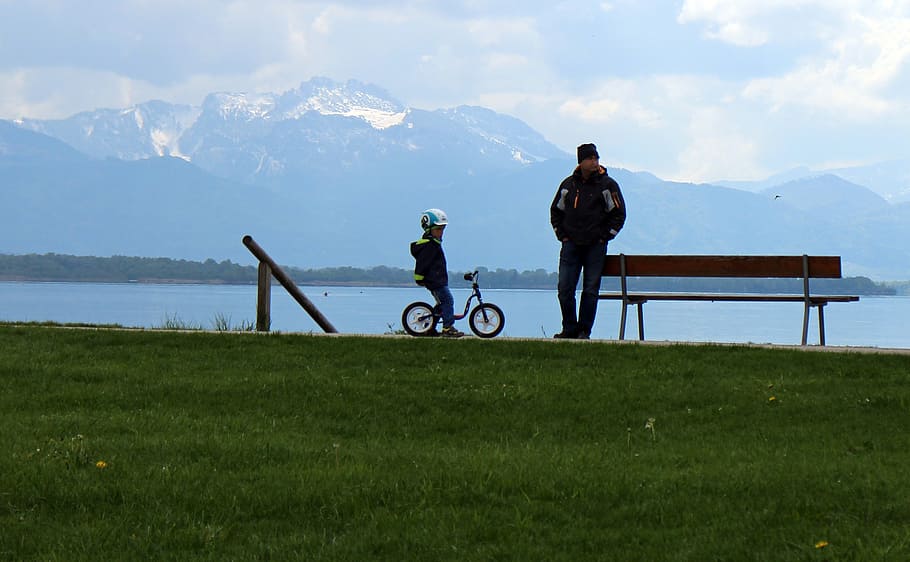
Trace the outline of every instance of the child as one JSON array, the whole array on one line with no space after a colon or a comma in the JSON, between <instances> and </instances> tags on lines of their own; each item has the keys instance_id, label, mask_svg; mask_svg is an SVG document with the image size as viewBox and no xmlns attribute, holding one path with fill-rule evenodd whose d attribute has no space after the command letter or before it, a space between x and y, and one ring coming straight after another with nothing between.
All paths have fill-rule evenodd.
<instances>
[{"instance_id":1,"label":"child","mask_svg":"<svg viewBox=\"0 0 910 562\"><path fill-rule=\"evenodd\" d=\"M448 222L444 211L435 208L426 210L421 216L421 223L424 233L421 239L411 243L410 250L416 261L414 275L416 283L428 289L433 296L441 311L443 324L441 335L445 337L460 337L465 334L454 327L454 299L448 286L447 263L441 244L444 230ZM429 334L435 336L435 330Z\"/></svg>"}]
</instances>

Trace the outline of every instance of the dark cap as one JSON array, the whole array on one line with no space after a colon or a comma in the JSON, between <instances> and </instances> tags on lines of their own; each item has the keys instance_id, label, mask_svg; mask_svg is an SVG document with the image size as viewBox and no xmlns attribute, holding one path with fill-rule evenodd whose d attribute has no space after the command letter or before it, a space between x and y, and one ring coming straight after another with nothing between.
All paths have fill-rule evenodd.
<instances>
[{"instance_id":1,"label":"dark cap","mask_svg":"<svg viewBox=\"0 0 910 562\"><path fill-rule=\"evenodd\" d=\"M599 158L596 146L592 143L586 143L588 144L583 144L577 147L577 155L578 163L580 163L584 160L593 157Z\"/></svg>"}]
</instances>

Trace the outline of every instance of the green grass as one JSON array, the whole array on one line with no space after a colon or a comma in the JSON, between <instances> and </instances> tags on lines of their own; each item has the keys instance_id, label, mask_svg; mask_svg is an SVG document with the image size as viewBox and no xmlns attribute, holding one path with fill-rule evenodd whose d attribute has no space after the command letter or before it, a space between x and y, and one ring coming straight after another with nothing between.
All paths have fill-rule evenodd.
<instances>
[{"instance_id":1,"label":"green grass","mask_svg":"<svg viewBox=\"0 0 910 562\"><path fill-rule=\"evenodd\" d=\"M910 384L910 356L706 346L649 346L578 342L530 342L468 338L457 340L99 330L2 325L0 333L0 559L19 560L644 560L910 560Z\"/></svg>"}]
</instances>

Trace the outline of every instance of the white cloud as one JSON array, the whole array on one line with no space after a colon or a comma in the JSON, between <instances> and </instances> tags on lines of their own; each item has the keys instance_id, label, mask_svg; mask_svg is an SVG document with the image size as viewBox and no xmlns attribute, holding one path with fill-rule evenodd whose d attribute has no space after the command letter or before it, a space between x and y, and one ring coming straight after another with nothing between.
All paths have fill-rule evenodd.
<instances>
[{"instance_id":1,"label":"white cloud","mask_svg":"<svg viewBox=\"0 0 910 562\"><path fill-rule=\"evenodd\" d=\"M584 96L571 96L559 106L558 111L561 115L582 121L598 123L606 123L620 119L629 120L644 128L654 128L660 123L660 116L647 101L642 101L644 94L641 82L618 80L611 80L605 82L592 93Z\"/></svg>"},{"instance_id":2,"label":"white cloud","mask_svg":"<svg viewBox=\"0 0 910 562\"><path fill-rule=\"evenodd\" d=\"M774 30L779 27L781 20L807 6L821 3L820 0L685 0L676 20L681 24L704 22L707 26L704 36L739 46L750 47L763 45L770 41ZM824 3L826 7L836 6L837 0Z\"/></svg>"},{"instance_id":3,"label":"white cloud","mask_svg":"<svg viewBox=\"0 0 910 562\"><path fill-rule=\"evenodd\" d=\"M622 106L618 100L609 98L591 99L575 98L564 102L557 110L562 114L579 120L603 123L608 122L613 119L620 113Z\"/></svg>"},{"instance_id":4,"label":"white cloud","mask_svg":"<svg viewBox=\"0 0 910 562\"><path fill-rule=\"evenodd\" d=\"M468 22L466 26L466 31L476 45L487 47L505 45L516 48L523 43L537 43L539 39L535 26L535 20L531 18L515 18L499 19L489 18L487 19L475 19Z\"/></svg>"},{"instance_id":5,"label":"white cloud","mask_svg":"<svg viewBox=\"0 0 910 562\"><path fill-rule=\"evenodd\" d=\"M728 112L715 108L703 108L692 114L687 137L688 144L678 155L678 178L687 181L707 181L726 178L731 179L760 177L768 172L758 164L759 156L759 149L751 132L738 130L737 125L730 120Z\"/></svg>"},{"instance_id":6,"label":"white cloud","mask_svg":"<svg viewBox=\"0 0 910 562\"><path fill-rule=\"evenodd\" d=\"M859 60L860 68L855 75L866 88L878 88L887 85L906 69L907 60L910 56L910 17L896 17L881 19L874 19L861 16L857 16L857 22L864 31L858 41L872 50L870 61Z\"/></svg>"},{"instance_id":7,"label":"white cloud","mask_svg":"<svg viewBox=\"0 0 910 562\"><path fill-rule=\"evenodd\" d=\"M314 32L323 35L329 35L332 30L332 15L333 9L329 8L320 13L315 19L312 24L311 27Z\"/></svg>"},{"instance_id":8,"label":"white cloud","mask_svg":"<svg viewBox=\"0 0 910 562\"><path fill-rule=\"evenodd\" d=\"M104 99L110 107L125 107L134 103L135 86L131 81L115 73L67 67L46 67L39 69L23 69L0 73L0 109L7 118L63 118L83 110L96 107L97 100Z\"/></svg>"},{"instance_id":9,"label":"white cloud","mask_svg":"<svg viewBox=\"0 0 910 562\"><path fill-rule=\"evenodd\" d=\"M910 17L880 18L854 14L844 31L830 42L824 55L805 60L790 72L783 75L752 80L743 88L743 96L748 99L764 101L774 110L789 106L801 106L813 111L821 111L852 119L877 118L905 105L904 101L897 102L887 97L885 89L907 72L907 63L910 58Z\"/></svg>"},{"instance_id":10,"label":"white cloud","mask_svg":"<svg viewBox=\"0 0 910 562\"><path fill-rule=\"evenodd\" d=\"M890 104L885 100L859 87L858 83L850 79L851 72L832 64L821 68L804 68L782 77L751 81L743 90L743 96L747 99L759 101L769 104L769 110L773 113L790 106L801 106L813 113L822 112L842 118L861 120L878 117L890 110Z\"/></svg>"},{"instance_id":11,"label":"white cloud","mask_svg":"<svg viewBox=\"0 0 910 562\"><path fill-rule=\"evenodd\" d=\"M529 59L525 56L517 54L505 53L493 53L488 55L485 62L488 69L492 71L507 70L519 70L528 65Z\"/></svg>"},{"instance_id":12,"label":"white cloud","mask_svg":"<svg viewBox=\"0 0 910 562\"><path fill-rule=\"evenodd\" d=\"M717 39L740 46L757 46L765 44L768 40L768 34L764 31L748 27L738 22L731 22L720 26L713 32L709 32L708 36Z\"/></svg>"}]
</instances>

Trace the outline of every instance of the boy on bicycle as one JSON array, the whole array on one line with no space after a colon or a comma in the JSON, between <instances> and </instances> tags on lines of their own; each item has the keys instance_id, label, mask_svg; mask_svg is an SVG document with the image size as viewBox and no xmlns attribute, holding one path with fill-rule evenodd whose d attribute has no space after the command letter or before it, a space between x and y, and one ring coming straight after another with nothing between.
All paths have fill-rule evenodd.
<instances>
[{"instance_id":1,"label":"boy on bicycle","mask_svg":"<svg viewBox=\"0 0 910 562\"><path fill-rule=\"evenodd\" d=\"M411 255L416 259L414 274L415 282L429 290L440 309L443 323L443 328L440 335L444 337L460 337L465 334L454 327L454 301L453 296L448 286L448 279L446 258L441 244L444 230L448 223L446 214L442 210L433 208L423 212L420 220L424 235L418 240L410 244ZM429 335L436 335L435 330Z\"/></svg>"}]
</instances>

